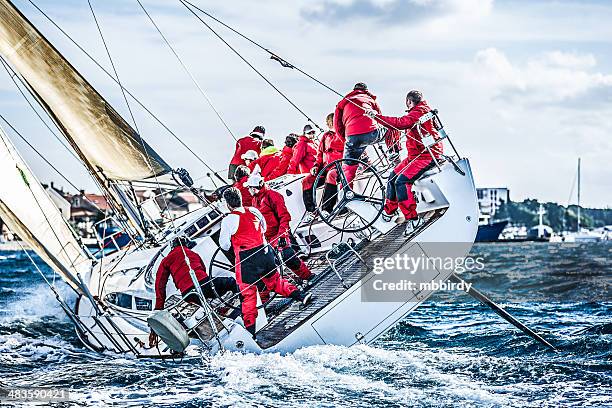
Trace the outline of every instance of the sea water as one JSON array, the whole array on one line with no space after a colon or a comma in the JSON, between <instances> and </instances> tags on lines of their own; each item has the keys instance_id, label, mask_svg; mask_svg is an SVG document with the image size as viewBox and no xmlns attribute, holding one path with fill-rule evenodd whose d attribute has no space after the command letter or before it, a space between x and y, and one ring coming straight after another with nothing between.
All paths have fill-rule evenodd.
<instances>
[{"instance_id":1,"label":"sea water","mask_svg":"<svg viewBox=\"0 0 612 408\"><path fill-rule=\"evenodd\" d=\"M0 386L45 387L69 390L70 406L151 406L174 407L202 406L323 407L394 407L407 406L430 407L521 407L612 406L612 247L611 242L594 244L548 244L544 243L480 244L474 247L471 255L483 257L484 269L463 273L463 277L556 345L559 352L548 351L509 325L485 307L458 291L439 292L382 338L372 344L352 347L326 346L307 347L289 355L258 355L226 353L205 361L161 362L87 351L80 343L53 295L24 254L17 252L0 252ZM70 300L72 295L66 286L57 281L60 292ZM43 266L47 279L53 280L53 272Z\"/></svg>"}]
</instances>

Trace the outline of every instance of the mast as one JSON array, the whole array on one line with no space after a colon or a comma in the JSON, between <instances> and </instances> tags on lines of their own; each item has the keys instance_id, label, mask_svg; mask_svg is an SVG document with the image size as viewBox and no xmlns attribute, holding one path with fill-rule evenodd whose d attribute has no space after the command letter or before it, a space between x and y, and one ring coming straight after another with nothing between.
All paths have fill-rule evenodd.
<instances>
[{"instance_id":1,"label":"mast","mask_svg":"<svg viewBox=\"0 0 612 408\"><path fill-rule=\"evenodd\" d=\"M0 0L0 53L11 65L13 70L36 100L54 122L98 185L115 213L126 222L130 234L146 236L150 225L139 214L137 202L132 202L123 187L131 182L152 179L170 173L172 169L70 63L9 0Z\"/></svg>"},{"instance_id":2,"label":"mast","mask_svg":"<svg viewBox=\"0 0 612 408\"><path fill-rule=\"evenodd\" d=\"M577 213L578 218L577 223L577 232L580 232L581 228L581 209L580 205L581 199L581 158L578 158L577 180L577 202L578 206Z\"/></svg>"}]
</instances>

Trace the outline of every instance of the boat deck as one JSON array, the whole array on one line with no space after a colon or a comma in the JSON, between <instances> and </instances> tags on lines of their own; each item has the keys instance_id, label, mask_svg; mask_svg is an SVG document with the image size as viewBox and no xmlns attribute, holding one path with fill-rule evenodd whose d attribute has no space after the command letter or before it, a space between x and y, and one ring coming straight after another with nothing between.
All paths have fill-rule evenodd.
<instances>
[{"instance_id":1,"label":"boat deck","mask_svg":"<svg viewBox=\"0 0 612 408\"><path fill-rule=\"evenodd\" d=\"M271 311L268 324L257 333L257 343L264 349L274 346L294 331L311 317L341 295L371 269L371 265L365 264L353 253L349 252L345 258L337 266L338 272L345 282L344 286L337 275L329 264L319 258L309 263L310 269L318 276L308 289L313 296L311 303L304 307L298 302L282 298L273 300L267 309ZM442 215L445 210L438 210L425 214L425 222L408 236L403 236L405 225L397 226L386 234L372 241L366 242L355 249L366 262L374 257L387 257L392 256L404 246L409 245L411 240L430 225Z\"/></svg>"}]
</instances>

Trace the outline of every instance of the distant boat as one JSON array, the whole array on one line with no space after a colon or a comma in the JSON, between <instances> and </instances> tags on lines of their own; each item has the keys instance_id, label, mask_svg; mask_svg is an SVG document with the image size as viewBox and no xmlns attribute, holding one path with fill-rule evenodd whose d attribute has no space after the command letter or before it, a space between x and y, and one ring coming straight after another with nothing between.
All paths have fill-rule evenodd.
<instances>
[{"instance_id":1,"label":"distant boat","mask_svg":"<svg viewBox=\"0 0 612 408\"><path fill-rule=\"evenodd\" d=\"M581 208L580 204L581 198L581 159L578 157L577 178L577 228L575 232L569 232L561 237L561 242L598 242L603 240L608 236L603 231L599 233L581 227Z\"/></svg>"},{"instance_id":2,"label":"distant boat","mask_svg":"<svg viewBox=\"0 0 612 408\"><path fill-rule=\"evenodd\" d=\"M527 241L549 241L553 235L553 230L550 226L544 225L543 220L543 216L546 212L542 204L540 204L538 212L539 218L539 224L529 229L527 236Z\"/></svg>"},{"instance_id":3,"label":"distant boat","mask_svg":"<svg viewBox=\"0 0 612 408\"><path fill-rule=\"evenodd\" d=\"M501 233L510 221L506 220L490 223L483 224L479 224L475 242L493 242L498 241Z\"/></svg>"}]
</instances>

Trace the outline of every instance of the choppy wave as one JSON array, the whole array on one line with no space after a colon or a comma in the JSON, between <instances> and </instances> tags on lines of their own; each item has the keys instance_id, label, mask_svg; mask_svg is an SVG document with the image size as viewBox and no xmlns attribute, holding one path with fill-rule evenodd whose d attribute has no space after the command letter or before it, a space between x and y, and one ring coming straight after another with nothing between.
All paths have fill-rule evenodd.
<instances>
[{"instance_id":1,"label":"choppy wave","mask_svg":"<svg viewBox=\"0 0 612 408\"><path fill-rule=\"evenodd\" d=\"M51 293L26 258L16 253L3 253L0 265L0 385L69 387L74 403L84 406L105 406L111 404L123 406L265 406L440 407L472 406L509 407L612 406L612 302L587 296L610 279L610 244L586 248L566 247L550 248L540 245L519 246L486 245L474 248L489 260L485 270L464 276L522 320L542 333L558 347L558 353L547 351L465 296L454 293L439 293L374 344L353 347L315 346L301 349L290 355L269 354L260 356L228 353L202 361L198 359L180 362L146 361L108 354L100 355L84 349ZM534 300L532 291L542 295L551 294L546 301ZM70 290L58 284L61 295L70 298ZM582 283L578 287L569 285L574 279ZM52 280L52 272L45 268L44 274ZM509 301L510 292L521 301Z\"/></svg>"}]
</instances>

